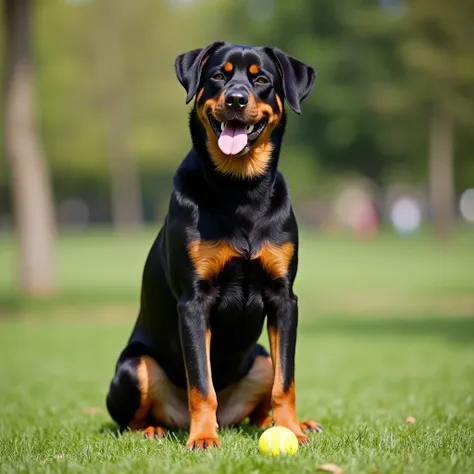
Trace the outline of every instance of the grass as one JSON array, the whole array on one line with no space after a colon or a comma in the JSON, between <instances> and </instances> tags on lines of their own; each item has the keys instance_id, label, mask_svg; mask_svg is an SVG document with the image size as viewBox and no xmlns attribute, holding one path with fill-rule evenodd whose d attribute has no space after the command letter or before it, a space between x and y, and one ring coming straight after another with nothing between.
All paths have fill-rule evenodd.
<instances>
[{"instance_id":1,"label":"grass","mask_svg":"<svg viewBox=\"0 0 474 474\"><path fill-rule=\"evenodd\" d=\"M104 399L115 361L130 332L136 312L141 268L152 236L148 231L129 239L113 238L106 231L81 235L68 235L60 240L58 249L61 290L59 297L42 304L33 301L26 304L10 292L13 279L10 272L0 272L0 357L0 472L59 472L248 473L315 473L317 465L330 462L340 465L346 473L474 473L474 259L472 232L460 233L453 244L441 246L427 234L401 240L387 234L372 242L358 242L342 236L303 236L298 289L302 308L297 353L297 382L298 412L301 418L313 418L325 425L325 432L311 436L311 443L292 458L266 458L257 453L258 432L247 426L222 431L223 448L213 452L189 453L184 448L186 433L176 433L161 441L146 440L133 433L118 434L105 409ZM12 237L0 237L0 269L12 260ZM412 425L405 422L407 415L417 419Z\"/></svg>"},{"instance_id":2,"label":"grass","mask_svg":"<svg viewBox=\"0 0 474 474\"><path fill-rule=\"evenodd\" d=\"M385 233L372 241L357 241L346 235L327 235L302 232L299 271L295 290L301 299L302 317L306 314L311 318L323 315L353 314L358 316L403 315L474 314L474 253L472 249L474 234L472 229L459 232L451 244L440 244L430 233L424 233L404 238ZM128 237L113 235L107 230L82 233L69 233L62 236L57 243L57 266L59 297L43 303L49 311L55 303L70 304L73 310L77 304L92 303L96 304L117 303L135 306L138 300L143 264L157 229L150 229ZM0 310L24 309L29 304L14 291L14 271L2 271L0 275ZM13 269L16 263L13 236L0 234L0 268ZM38 308L38 301L33 301L34 308Z\"/></svg>"}]
</instances>

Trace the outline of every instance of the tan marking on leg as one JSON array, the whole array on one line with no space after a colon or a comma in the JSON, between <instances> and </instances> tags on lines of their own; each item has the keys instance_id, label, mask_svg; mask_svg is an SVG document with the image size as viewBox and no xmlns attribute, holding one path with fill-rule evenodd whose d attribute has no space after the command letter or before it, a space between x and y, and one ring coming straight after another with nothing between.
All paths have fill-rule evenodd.
<instances>
[{"instance_id":1,"label":"tan marking on leg","mask_svg":"<svg viewBox=\"0 0 474 474\"><path fill-rule=\"evenodd\" d=\"M294 432L300 443L308 442L309 440L303 433L301 429L296 415L295 400L295 391L294 380L290 385L288 391L283 391L283 376L281 367L280 346L280 339L278 330L269 325L268 332L271 349L271 353L275 374L272 392L272 398L273 418L275 426L282 426L287 428Z\"/></svg>"},{"instance_id":2,"label":"tan marking on leg","mask_svg":"<svg viewBox=\"0 0 474 474\"><path fill-rule=\"evenodd\" d=\"M254 425L258 428L263 430L268 428L273 425L273 419L270 413L272 409L271 398L271 390L270 393L264 397L262 401L250 415L250 424Z\"/></svg>"},{"instance_id":3,"label":"tan marking on leg","mask_svg":"<svg viewBox=\"0 0 474 474\"><path fill-rule=\"evenodd\" d=\"M186 391L178 388L172 384L165 373L153 358L143 355L137 368L137 375L141 397L140 405L130 426L133 430L142 430L151 427L155 429L161 428L161 426L172 429L187 429L190 422ZM150 419L157 424L150 425Z\"/></svg>"},{"instance_id":4,"label":"tan marking on leg","mask_svg":"<svg viewBox=\"0 0 474 474\"><path fill-rule=\"evenodd\" d=\"M151 406L150 387L149 365L151 364L150 358L146 356L141 358L137 368L137 376L139 384L140 398L140 406L135 414L134 418L129 425L133 430L140 430L146 427L147 423L147 418Z\"/></svg>"},{"instance_id":5,"label":"tan marking on leg","mask_svg":"<svg viewBox=\"0 0 474 474\"><path fill-rule=\"evenodd\" d=\"M206 332L206 350L208 381L208 394L204 395L195 387L189 387L189 409L191 418L191 422L189 438L185 447L192 449L200 449L211 448L220 446L220 441L217 434L217 420L216 416L217 404L217 397L213 386L210 361L210 349L211 333L209 329Z\"/></svg>"}]
</instances>

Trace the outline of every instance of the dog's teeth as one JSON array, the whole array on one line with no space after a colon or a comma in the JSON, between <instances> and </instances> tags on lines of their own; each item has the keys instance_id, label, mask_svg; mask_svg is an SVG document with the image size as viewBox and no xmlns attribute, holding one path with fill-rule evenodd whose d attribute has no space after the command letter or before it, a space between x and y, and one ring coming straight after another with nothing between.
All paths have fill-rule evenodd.
<instances>
[{"instance_id":1,"label":"dog's teeth","mask_svg":"<svg viewBox=\"0 0 474 474\"><path fill-rule=\"evenodd\" d=\"M253 131L254 127L254 125L251 125L247 126L247 128L246 133L249 134Z\"/></svg>"},{"instance_id":2,"label":"dog's teeth","mask_svg":"<svg viewBox=\"0 0 474 474\"><path fill-rule=\"evenodd\" d=\"M221 131L224 131L225 127L225 122L221 122L220 126L221 124Z\"/></svg>"}]
</instances>

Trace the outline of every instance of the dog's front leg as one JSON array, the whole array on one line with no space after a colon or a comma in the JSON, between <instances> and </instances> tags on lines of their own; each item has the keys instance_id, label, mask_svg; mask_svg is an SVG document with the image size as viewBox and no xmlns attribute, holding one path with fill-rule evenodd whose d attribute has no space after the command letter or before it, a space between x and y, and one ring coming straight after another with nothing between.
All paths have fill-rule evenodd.
<instances>
[{"instance_id":1,"label":"dog's front leg","mask_svg":"<svg viewBox=\"0 0 474 474\"><path fill-rule=\"evenodd\" d=\"M210 343L211 333L209 327L209 308L196 297L192 298L182 298L178 306L180 335L183 352L188 384L188 396L190 415L190 434L186 446L190 449L202 449L216 447L221 444L217 434L217 420L216 416L217 400L211 376L210 355Z\"/></svg>"},{"instance_id":2,"label":"dog's front leg","mask_svg":"<svg viewBox=\"0 0 474 474\"><path fill-rule=\"evenodd\" d=\"M303 433L296 415L295 400L295 383L294 379L295 367L295 352L298 315L298 308L297 297L286 291L273 297L268 312L268 331L272 360L274 368L274 382L272 390L272 404L274 425L286 427L295 433L300 443L308 442L310 440Z\"/></svg>"}]
</instances>

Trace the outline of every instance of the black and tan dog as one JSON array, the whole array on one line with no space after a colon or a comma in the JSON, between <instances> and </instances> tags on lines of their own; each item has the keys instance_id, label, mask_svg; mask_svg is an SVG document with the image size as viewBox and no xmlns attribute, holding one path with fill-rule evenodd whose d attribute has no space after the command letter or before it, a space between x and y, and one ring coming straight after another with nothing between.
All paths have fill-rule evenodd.
<instances>
[{"instance_id":1,"label":"black and tan dog","mask_svg":"<svg viewBox=\"0 0 474 474\"><path fill-rule=\"evenodd\" d=\"M251 423L264 428L274 424L292 429L301 443L309 440L303 433L322 429L315 421L298 422L295 407L295 350L298 314L297 298L293 292L298 260L298 232L285 181L277 168L285 124L284 100L296 113L300 113L300 104L313 87L315 73L312 68L274 48L237 46L216 42L178 56L175 63L178 79L187 91L187 104L196 96L190 120L193 147L176 172L169 210L162 228L150 251L144 269L139 317L127 346L120 356L107 398L108 411L120 427L143 431L146 437L162 437L168 429L190 429L187 447L192 449L219 446L218 427L238 424L248 417ZM271 356L256 342L262 332L266 316Z\"/></svg>"}]
</instances>

